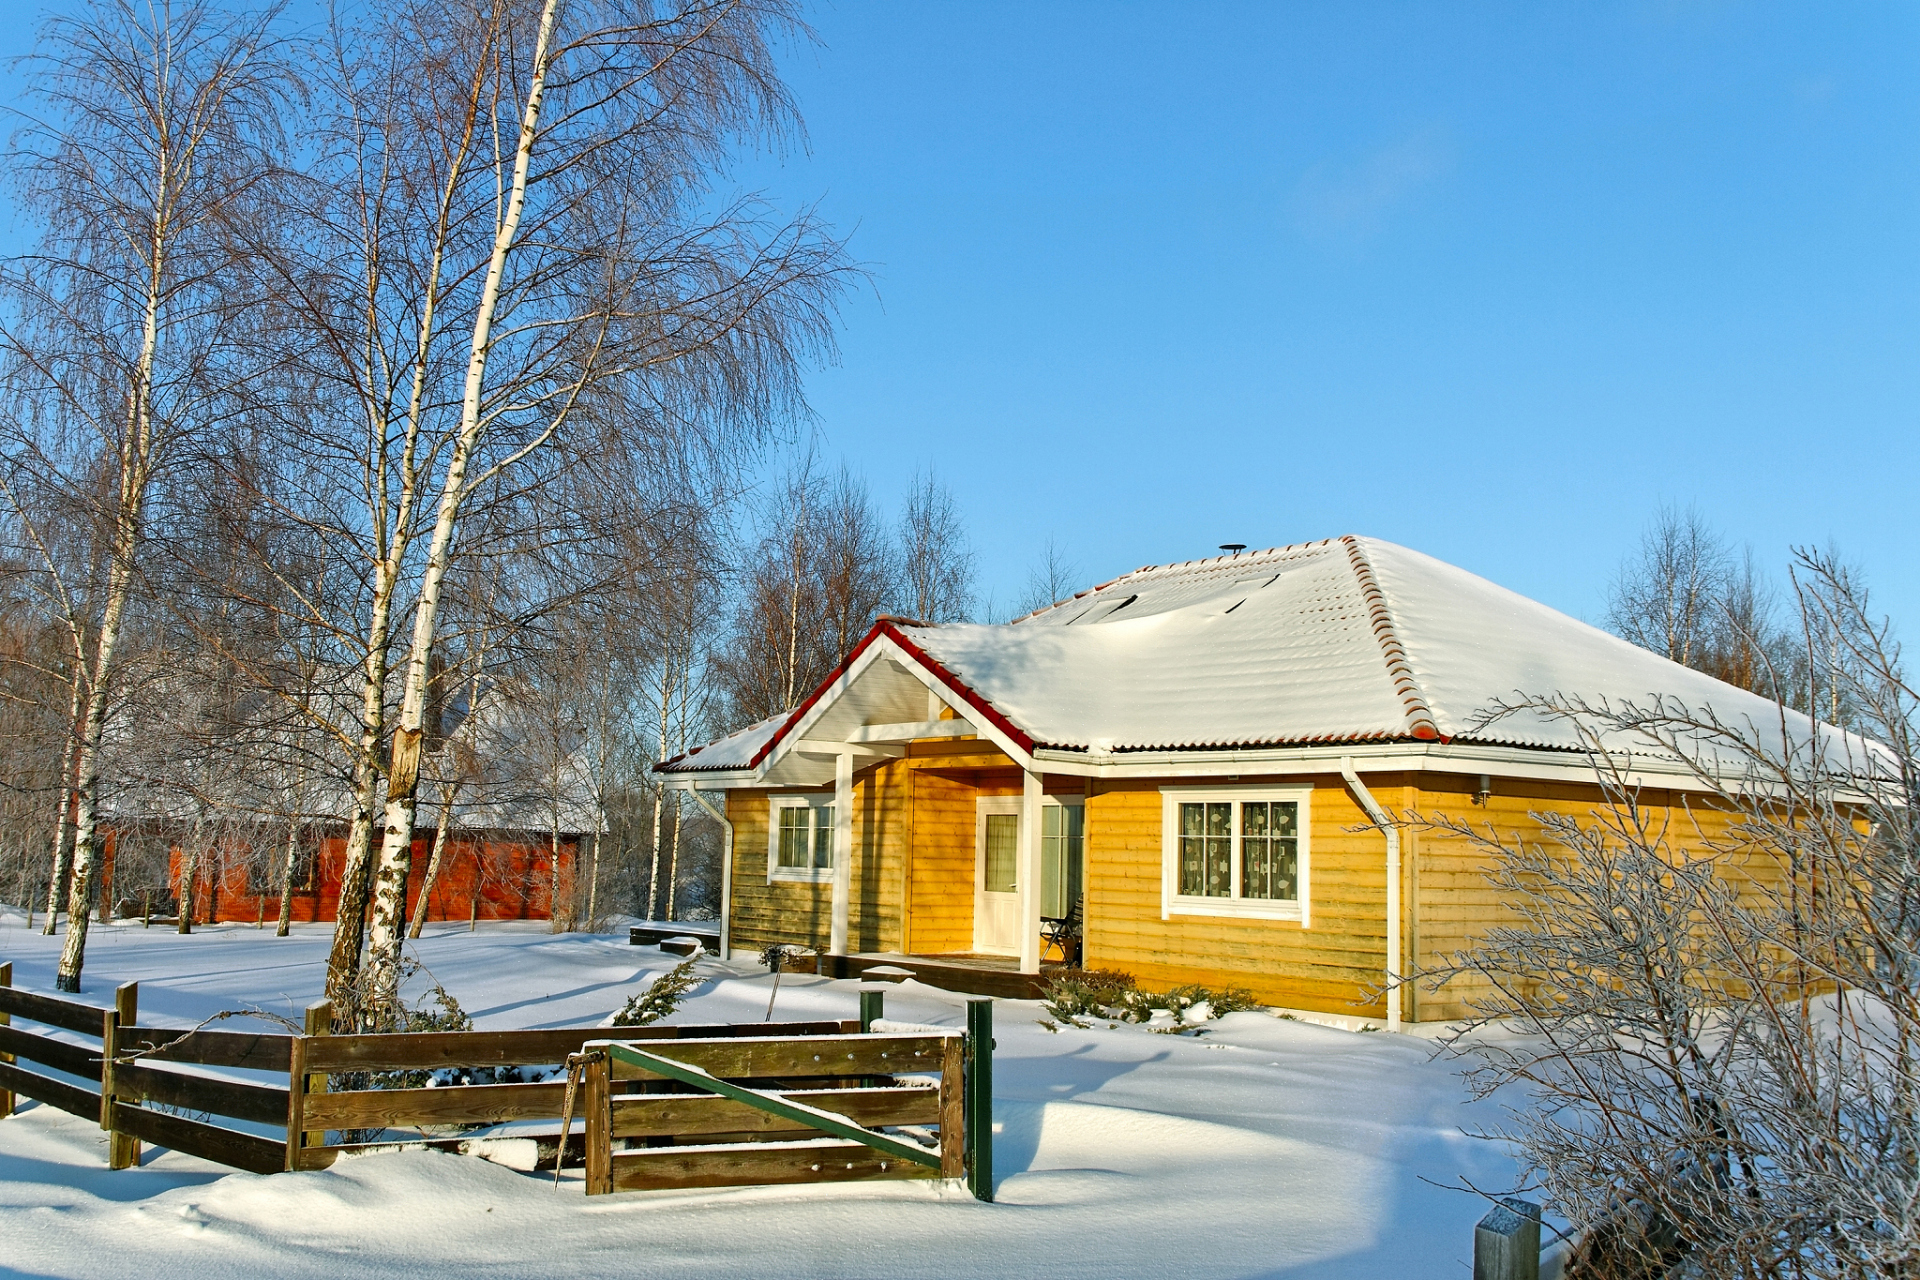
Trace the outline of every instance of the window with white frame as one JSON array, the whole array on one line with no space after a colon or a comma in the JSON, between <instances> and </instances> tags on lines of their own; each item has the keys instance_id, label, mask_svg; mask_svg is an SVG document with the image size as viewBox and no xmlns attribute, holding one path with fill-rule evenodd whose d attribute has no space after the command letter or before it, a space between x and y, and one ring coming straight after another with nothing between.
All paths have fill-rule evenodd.
<instances>
[{"instance_id":1,"label":"window with white frame","mask_svg":"<svg viewBox=\"0 0 1920 1280\"><path fill-rule=\"evenodd\" d=\"M833 866L835 809L831 796L773 796L769 837L769 880L823 881L831 879Z\"/></svg>"},{"instance_id":2,"label":"window with white frame","mask_svg":"<svg viewBox=\"0 0 1920 1280\"><path fill-rule=\"evenodd\" d=\"M1218 791L1171 787L1163 791L1164 913L1261 917L1306 921L1308 861L1308 788L1251 788Z\"/></svg>"}]
</instances>

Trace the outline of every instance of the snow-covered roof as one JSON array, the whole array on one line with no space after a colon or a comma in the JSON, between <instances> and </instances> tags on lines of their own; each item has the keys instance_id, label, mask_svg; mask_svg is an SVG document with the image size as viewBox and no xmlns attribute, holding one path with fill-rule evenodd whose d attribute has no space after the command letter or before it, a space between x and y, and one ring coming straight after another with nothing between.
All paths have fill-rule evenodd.
<instances>
[{"instance_id":1,"label":"snow-covered roof","mask_svg":"<svg viewBox=\"0 0 1920 1280\"><path fill-rule=\"evenodd\" d=\"M750 767L758 758L761 751L790 718L790 713L783 713L757 722L717 740L692 750L658 767L663 770L682 772L709 770L729 770Z\"/></svg>"},{"instance_id":2,"label":"snow-covered roof","mask_svg":"<svg viewBox=\"0 0 1920 1280\"><path fill-rule=\"evenodd\" d=\"M1431 556L1377 539L1349 537L1138 570L1005 625L912 625L883 622L878 629L1021 745L1105 754L1424 739L1574 750L1584 745L1573 724L1529 709L1481 724L1488 707L1532 696L1557 695L1612 702L1684 704L1777 738L1781 712L1774 702L1678 664ZM752 768L814 699L781 721L764 721L669 768ZM1791 713L1789 733L1796 737L1812 723Z\"/></svg>"}]
</instances>

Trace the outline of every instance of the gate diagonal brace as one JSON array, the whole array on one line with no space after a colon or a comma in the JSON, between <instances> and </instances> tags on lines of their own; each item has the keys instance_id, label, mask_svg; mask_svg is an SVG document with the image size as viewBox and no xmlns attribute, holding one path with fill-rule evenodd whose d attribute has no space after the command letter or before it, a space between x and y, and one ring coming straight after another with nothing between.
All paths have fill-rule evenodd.
<instances>
[{"instance_id":1,"label":"gate diagonal brace","mask_svg":"<svg viewBox=\"0 0 1920 1280\"><path fill-rule=\"evenodd\" d=\"M604 1049L611 1059L712 1092L791 1121L864 1145L886 1155L935 1169L940 1169L940 1154L862 1126L845 1116L801 1103L772 1092L748 1088L716 1077L701 1067L672 1060L618 1041L595 1042L582 1047L585 1051Z\"/></svg>"}]
</instances>

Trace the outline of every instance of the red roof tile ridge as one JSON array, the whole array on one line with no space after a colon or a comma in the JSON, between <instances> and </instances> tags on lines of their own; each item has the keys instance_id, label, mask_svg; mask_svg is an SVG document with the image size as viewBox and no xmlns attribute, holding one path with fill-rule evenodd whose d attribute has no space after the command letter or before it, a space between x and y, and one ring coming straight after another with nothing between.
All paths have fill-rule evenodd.
<instances>
[{"instance_id":1,"label":"red roof tile ridge","mask_svg":"<svg viewBox=\"0 0 1920 1280\"><path fill-rule=\"evenodd\" d=\"M1405 648L1397 634L1385 594L1357 536L1345 535L1339 540L1345 545L1351 565L1369 611L1369 618L1374 635L1381 647L1388 671L1402 704L1410 734L1417 739L1434 740L1442 736L1412 670Z\"/></svg>"}]
</instances>

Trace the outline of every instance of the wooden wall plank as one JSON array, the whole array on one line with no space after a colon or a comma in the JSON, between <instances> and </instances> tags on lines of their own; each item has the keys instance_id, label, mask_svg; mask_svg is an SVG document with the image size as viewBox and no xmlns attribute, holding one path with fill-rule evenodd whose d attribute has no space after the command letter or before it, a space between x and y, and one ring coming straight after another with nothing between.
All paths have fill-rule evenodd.
<instances>
[{"instance_id":1,"label":"wooden wall plank","mask_svg":"<svg viewBox=\"0 0 1920 1280\"><path fill-rule=\"evenodd\" d=\"M114 1086L115 1098L134 1102L149 1101L183 1109L273 1125L283 1125L288 1117L289 1091L284 1087L221 1080L146 1066L139 1061L116 1062Z\"/></svg>"},{"instance_id":2,"label":"wooden wall plank","mask_svg":"<svg viewBox=\"0 0 1920 1280\"><path fill-rule=\"evenodd\" d=\"M283 1143L205 1123L125 1104L116 1104L111 1111L113 1128L143 1141L254 1173L273 1173L282 1171L285 1161L285 1147Z\"/></svg>"},{"instance_id":3,"label":"wooden wall plank","mask_svg":"<svg viewBox=\"0 0 1920 1280\"><path fill-rule=\"evenodd\" d=\"M815 1132L795 1122L737 1101L709 1094L623 1095L611 1101L613 1138L649 1135L701 1136L719 1134ZM883 1088L780 1091L785 1098L846 1116L864 1127L938 1124L941 1120L939 1087L932 1084L912 1084Z\"/></svg>"},{"instance_id":4,"label":"wooden wall plank","mask_svg":"<svg viewBox=\"0 0 1920 1280\"><path fill-rule=\"evenodd\" d=\"M860 1144L849 1142L795 1145L763 1143L724 1148L656 1148L613 1153L611 1182L614 1190L680 1189L733 1185L774 1185L941 1177L940 1171L910 1161L889 1159Z\"/></svg>"}]
</instances>

